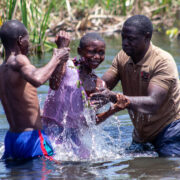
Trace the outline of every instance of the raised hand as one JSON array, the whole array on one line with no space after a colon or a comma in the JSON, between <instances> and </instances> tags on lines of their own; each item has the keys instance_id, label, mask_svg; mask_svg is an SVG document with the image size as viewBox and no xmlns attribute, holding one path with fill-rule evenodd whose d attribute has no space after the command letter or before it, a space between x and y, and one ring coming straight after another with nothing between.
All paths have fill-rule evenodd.
<instances>
[{"instance_id":1,"label":"raised hand","mask_svg":"<svg viewBox=\"0 0 180 180\"><path fill-rule=\"evenodd\" d=\"M69 58L69 50L71 49L67 48L62 48L60 49L54 49L53 54L53 55L59 63L58 65L52 74L49 80L50 80L49 82L51 89L56 90L59 88L60 84L65 73L66 65L66 63Z\"/></svg>"},{"instance_id":2,"label":"raised hand","mask_svg":"<svg viewBox=\"0 0 180 180\"><path fill-rule=\"evenodd\" d=\"M64 31L60 31L56 36L55 42L58 48L60 48L69 47L70 41L70 34L69 33Z\"/></svg>"}]
</instances>

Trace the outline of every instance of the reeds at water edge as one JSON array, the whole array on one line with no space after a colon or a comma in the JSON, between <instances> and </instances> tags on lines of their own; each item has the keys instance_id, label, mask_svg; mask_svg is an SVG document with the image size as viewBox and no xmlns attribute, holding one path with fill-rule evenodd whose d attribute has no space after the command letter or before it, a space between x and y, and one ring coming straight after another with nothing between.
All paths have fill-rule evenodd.
<instances>
[{"instance_id":1,"label":"reeds at water edge","mask_svg":"<svg viewBox=\"0 0 180 180\"><path fill-rule=\"evenodd\" d=\"M165 20L172 16L175 16L175 11L180 5L180 0L173 1L171 0L97 0L34 0L0 0L0 26L4 21L13 19L17 19L23 22L27 28L30 35L30 39L33 48L31 49L33 53L42 53L50 50L54 47L53 43L47 40L48 33L52 27L58 26L58 22L63 22L64 19L69 19L69 22L66 23L71 31L71 24L75 27L72 31L76 31L77 24L84 19L88 18L91 13L94 13L94 19L102 20L102 28L105 20L99 19L103 17L101 15L109 16L109 15L117 17L129 17L130 15L139 14L149 15L151 18L162 17L166 16ZM141 10L144 10L144 7L148 8L147 12ZM91 23L92 27L95 24ZM103 14L99 13L100 10Z\"/></svg>"}]
</instances>

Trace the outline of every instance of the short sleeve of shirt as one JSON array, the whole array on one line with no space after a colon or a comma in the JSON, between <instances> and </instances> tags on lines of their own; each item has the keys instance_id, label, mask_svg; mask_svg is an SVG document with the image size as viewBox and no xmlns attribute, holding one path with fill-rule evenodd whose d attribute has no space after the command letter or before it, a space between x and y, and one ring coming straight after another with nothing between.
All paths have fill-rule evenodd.
<instances>
[{"instance_id":1,"label":"short sleeve of shirt","mask_svg":"<svg viewBox=\"0 0 180 180\"><path fill-rule=\"evenodd\" d=\"M173 58L169 59L160 59L156 64L154 67L152 75L150 82L151 83L155 84L163 88L168 90L172 83L176 80L178 75L177 72L177 68L174 60L173 61Z\"/></svg>"},{"instance_id":2,"label":"short sleeve of shirt","mask_svg":"<svg viewBox=\"0 0 180 180\"><path fill-rule=\"evenodd\" d=\"M113 61L111 66L109 70L114 77L118 77L118 79L121 79L121 75L123 68L122 68L123 66L124 58L125 54L124 56L125 53L122 51L120 51L116 56Z\"/></svg>"},{"instance_id":3,"label":"short sleeve of shirt","mask_svg":"<svg viewBox=\"0 0 180 180\"><path fill-rule=\"evenodd\" d=\"M117 54L113 61L111 66L110 69L114 74L118 75L118 68L119 70L118 66L119 62L118 64L118 56Z\"/></svg>"}]
</instances>

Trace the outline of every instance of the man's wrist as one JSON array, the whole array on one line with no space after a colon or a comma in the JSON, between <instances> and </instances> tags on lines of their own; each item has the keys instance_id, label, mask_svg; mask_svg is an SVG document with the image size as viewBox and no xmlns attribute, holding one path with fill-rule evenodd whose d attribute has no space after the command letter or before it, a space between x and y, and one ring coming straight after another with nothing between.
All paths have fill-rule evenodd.
<instances>
[{"instance_id":1,"label":"man's wrist","mask_svg":"<svg viewBox=\"0 0 180 180\"><path fill-rule=\"evenodd\" d=\"M130 100L127 95L126 97L125 95L125 99L126 98L128 103L127 104L126 108L130 108L131 101Z\"/></svg>"},{"instance_id":2,"label":"man's wrist","mask_svg":"<svg viewBox=\"0 0 180 180\"><path fill-rule=\"evenodd\" d=\"M59 49L63 48L67 48L69 46L65 43L60 43L62 44L56 44L58 48Z\"/></svg>"}]
</instances>

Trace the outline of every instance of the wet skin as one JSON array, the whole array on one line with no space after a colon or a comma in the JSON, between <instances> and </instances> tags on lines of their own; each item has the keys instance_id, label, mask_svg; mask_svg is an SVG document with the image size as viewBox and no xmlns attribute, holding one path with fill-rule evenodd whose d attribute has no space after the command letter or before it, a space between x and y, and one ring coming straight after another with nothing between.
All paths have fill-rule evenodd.
<instances>
[{"instance_id":1,"label":"wet skin","mask_svg":"<svg viewBox=\"0 0 180 180\"><path fill-rule=\"evenodd\" d=\"M149 47L149 36L148 34L144 35L138 31L136 27L132 26L124 26L122 30L122 48L127 55L131 57L134 62L135 63L139 62L144 56L147 51Z\"/></svg>"},{"instance_id":2,"label":"wet skin","mask_svg":"<svg viewBox=\"0 0 180 180\"><path fill-rule=\"evenodd\" d=\"M85 61L84 66L86 66L87 70L89 68L90 71L92 71L92 69L96 69L99 65L100 64L104 61L105 55L105 43L101 41L95 40L96 41L92 40L94 41L89 41L87 45L86 46L82 48L78 48L78 52L80 56L84 58Z\"/></svg>"},{"instance_id":3,"label":"wet skin","mask_svg":"<svg viewBox=\"0 0 180 180\"><path fill-rule=\"evenodd\" d=\"M131 57L135 64L137 63L143 58L147 51L149 47L151 38L149 34L150 33L145 34L141 34L135 26L124 26L122 30L122 47L126 54ZM147 114L152 114L156 113L156 112L166 98L168 91L165 89L157 85L153 84L150 83L147 90L147 96L137 96L139 97L133 96L134 97L125 96L130 102L130 104L128 104L128 108ZM99 101L101 104L105 104L110 101L114 103L116 102L116 93L110 91L112 89L115 87L119 80L117 76L115 77L111 72L111 70L109 70L103 75L102 79L106 82L107 87L110 89L110 90L107 90L97 93L91 94L91 99L93 104L99 105ZM123 101L122 100L122 106L126 104Z\"/></svg>"},{"instance_id":4,"label":"wet skin","mask_svg":"<svg viewBox=\"0 0 180 180\"><path fill-rule=\"evenodd\" d=\"M25 55L29 54L28 53L29 47L29 35L28 34L23 37L19 37L19 41L18 41L20 44L19 43L20 47L19 45L22 54Z\"/></svg>"},{"instance_id":5,"label":"wet skin","mask_svg":"<svg viewBox=\"0 0 180 180\"><path fill-rule=\"evenodd\" d=\"M58 64L62 61L66 61L69 57L69 49L54 49L53 55L51 59L48 64L41 68L37 68L31 64L29 60L26 55L28 51L29 43L29 38L27 33L24 37L19 37L15 46L11 49L6 50L6 59L0 67L0 98L10 127L10 131L15 132L21 132L25 131L41 129L42 127L40 116L40 110L39 103L37 95L37 87L38 87L47 81Z\"/></svg>"},{"instance_id":6,"label":"wet skin","mask_svg":"<svg viewBox=\"0 0 180 180\"><path fill-rule=\"evenodd\" d=\"M83 62L81 63L80 64L79 75L82 82L87 95L88 97L91 93L95 92L98 92L98 88L105 88L106 86L105 82L103 80L96 76L96 75L92 70L96 68L104 61L105 55L105 43L101 41L95 40L91 40L93 41L89 41L87 45L85 47L81 48L79 46L78 51L78 52L81 57L82 60L83 58ZM63 76L65 72L59 65L54 72L50 79L50 85L51 89L57 90L59 87ZM70 38L68 34L67 33L64 37L64 41L63 44L59 43L55 43L59 46L68 46L70 41ZM105 119L107 116L102 117L101 115L101 119ZM55 38L58 40L58 37ZM106 112L105 116L107 114Z\"/></svg>"},{"instance_id":7,"label":"wet skin","mask_svg":"<svg viewBox=\"0 0 180 180\"><path fill-rule=\"evenodd\" d=\"M97 88L107 87L106 86L104 82L104 81L95 75L95 74L92 70L97 68L104 60L105 56L105 43L101 41L97 40L91 40L93 41L89 41L87 45L85 47L81 48L79 46L78 51L79 55L84 59L84 61L80 66L80 78L83 84L83 86L88 96L90 95L90 93L96 92L98 91Z\"/></svg>"},{"instance_id":8,"label":"wet skin","mask_svg":"<svg viewBox=\"0 0 180 180\"><path fill-rule=\"evenodd\" d=\"M52 74L49 80L49 85L51 89L56 90L58 89L65 73L66 69L66 61L61 61ZM55 40L56 46L57 44L58 49L66 47L69 47L70 41L71 38L69 33L64 31L60 31L56 36Z\"/></svg>"}]
</instances>

